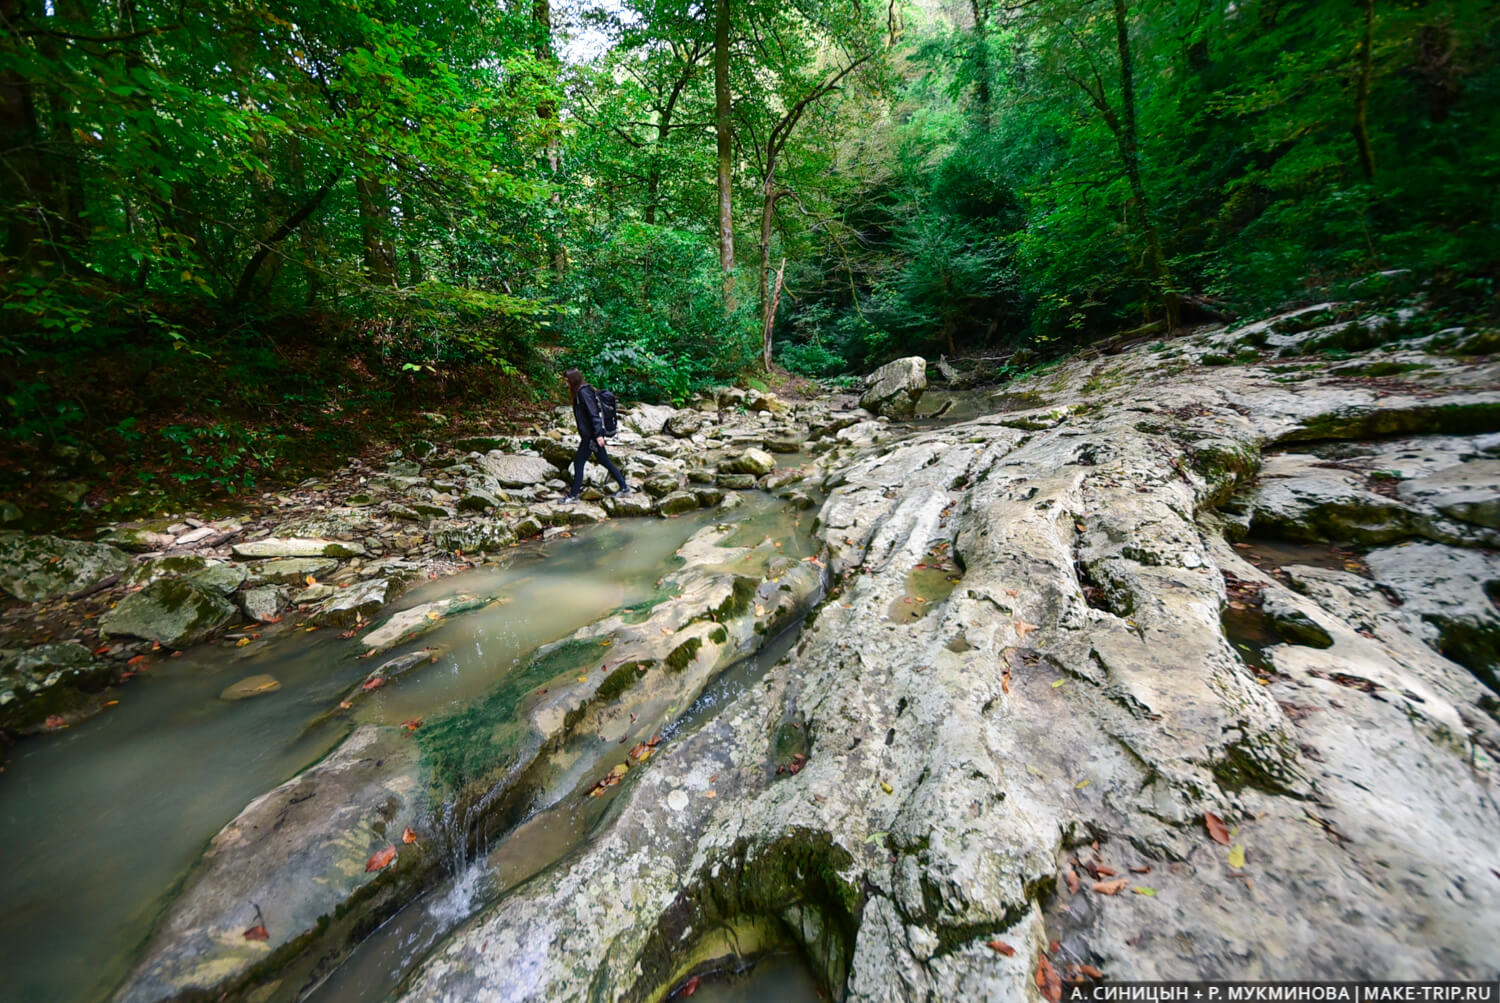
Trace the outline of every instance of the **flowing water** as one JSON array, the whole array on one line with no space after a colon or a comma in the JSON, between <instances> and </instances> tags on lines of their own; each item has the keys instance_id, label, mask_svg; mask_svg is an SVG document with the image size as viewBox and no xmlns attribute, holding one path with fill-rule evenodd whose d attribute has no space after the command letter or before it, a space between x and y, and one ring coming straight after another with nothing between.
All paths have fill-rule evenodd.
<instances>
[{"instance_id":1,"label":"flowing water","mask_svg":"<svg viewBox=\"0 0 1500 1003\"><path fill-rule=\"evenodd\" d=\"M5 880L0 892L0 959L10 1000L46 1002L100 1000L120 981L150 933L152 923L214 833L255 797L317 761L360 721L395 723L458 709L482 698L532 650L610 612L648 598L676 548L701 526L725 518L707 510L673 519L612 520L563 539L515 548L493 565L429 583L406 593L393 609L462 594L488 601L473 612L443 620L423 636L366 661L356 658L357 645L328 629L307 633L286 622L241 648L225 641L158 663L116 693L120 705L77 727L21 744L0 779L0 843L5 849ZM480 900L547 866L585 837L597 814L546 811L518 827L515 838L496 848L425 904L452 915L432 929L448 929ZM804 525L812 519L753 492L734 514L740 544L775 536L792 557L811 552ZM350 712L330 714L376 664L419 647L431 650L430 661L356 702ZM235 703L218 699L226 686L257 673L270 673L281 684L277 691ZM382 987L325 997L332 999L375 998L390 991L388 980Z\"/></svg>"}]
</instances>

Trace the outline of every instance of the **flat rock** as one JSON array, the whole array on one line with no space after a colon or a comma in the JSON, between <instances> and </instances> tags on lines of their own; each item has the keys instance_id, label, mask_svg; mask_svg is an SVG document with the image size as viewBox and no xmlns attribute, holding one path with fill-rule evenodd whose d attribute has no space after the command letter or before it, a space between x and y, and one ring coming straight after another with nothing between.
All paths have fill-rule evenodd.
<instances>
[{"instance_id":1,"label":"flat rock","mask_svg":"<svg viewBox=\"0 0 1500 1003\"><path fill-rule=\"evenodd\" d=\"M480 457L479 464L486 474L502 486L516 488L542 484L557 475L557 470L553 463L541 456L513 455L492 451Z\"/></svg>"},{"instance_id":2,"label":"flat rock","mask_svg":"<svg viewBox=\"0 0 1500 1003\"><path fill-rule=\"evenodd\" d=\"M219 699L230 702L234 702L280 690L280 683L274 676L267 674L256 674L240 680L226 687L219 695Z\"/></svg>"},{"instance_id":3,"label":"flat rock","mask_svg":"<svg viewBox=\"0 0 1500 1003\"><path fill-rule=\"evenodd\" d=\"M235 557L243 559L290 558L303 558L326 557L341 558L365 556L367 552L361 543L317 538L291 538L269 537L264 539L234 544L231 549Z\"/></svg>"},{"instance_id":4,"label":"flat rock","mask_svg":"<svg viewBox=\"0 0 1500 1003\"><path fill-rule=\"evenodd\" d=\"M727 473L759 476L771 473L775 468L775 458L767 451L757 448L751 448L740 454L721 461L718 466L721 474Z\"/></svg>"},{"instance_id":5,"label":"flat rock","mask_svg":"<svg viewBox=\"0 0 1500 1003\"><path fill-rule=\"evenodd\" d=\"M339 561L331 558L289 558L262 561L248 566L245 584L251 588L266 584L303 585L310 575L316 580L327 576L339 568Z\"/></svg>"},{"instance_id":6,"label":"flat rock","mask_svg":"<svg viewBox=\"0 0 1500 1003\"><path fill-rule=\"evenodd\" d=\"M398 588L390 579L376 578L354 584L347 588L338 590L318 607L309 618L313 623L347 627L352 626L359 622L373 618L387 602L394 598Z\"/></svg>"},{"instance_id":7,"label":"flat rock","mask_svg":"<svg viewBox=\"0 0 1500 1003\"><path fill-rule=\"evenodd\" d=\"M21 601L35 602L64 596L91 586L114 574L123 573L129 565L129 558L120 550L107 544L93 543L52 536L35 536L13 531L0 532L0 589Z\"/></svg>"}]
</instances>

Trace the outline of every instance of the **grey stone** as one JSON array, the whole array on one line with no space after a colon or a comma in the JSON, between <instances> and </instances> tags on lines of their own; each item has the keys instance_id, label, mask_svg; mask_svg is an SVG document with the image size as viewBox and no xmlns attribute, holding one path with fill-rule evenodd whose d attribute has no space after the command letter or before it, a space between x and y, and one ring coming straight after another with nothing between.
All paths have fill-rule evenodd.
<instances>
[{"instance_id":1,"label":"grey stone","mask_svg":"<svg viewBox=\"0 0 1500 1003\"><path fill-rule=\"evenodd\" d=\"M881 367L865 378L866 389L860 399L860 406L874 413L901 420L909 420L914 416L916 404L927 387L925 358L913 356L895 360Z\"/></svg>"},{"instance_id":2,"label":"grey stone","mask_svg":"<svg viewBox=\"0 0 1500 1003\"><path fill-rule=\"evenodd\" d=\"M93 694L103 689L113 681L115 668L76 642L43 643L20 651L0 651L0 732L25 733L41 729L49 716L70 714L88 705Z\"/></svg>"},{"instance_id":3,"label":"grey stone","mask_svg":"<svg viewBox=\"0 0 1500 1003\"><path fill-rule=\"evenodd\" d=\"M679 438L686 438L696 434L703 429L705 422L704 414L694 410L682 410L676 412L665 422L664 429L666 433Z\"/></svg>"},{"instance_id":4,"label":"grey stone","mask_svg":"<svg viewBox=\"0 0 1500 1003\"><path fill-rule=\"evenodd\" d=\"M241 593L239 598L241 610L249 620L263 622L271 620L279 615L286 603L285 590L275 585L262 585L247 589Z\"/></svg>"},{"instance_id":5,"label":"grey stone","mask_svg":"<svg viewBox=\"0 0 1500 1003\"><path fill-rule=\"evenodd\" d=\"M458 551L466 553L481 553L506 549L514 545L517 539L517 532L504 522L487 520L478 522L445 524L433 527L432 538L435 546L444 551Z\"/></svg>"},{"instance_id":6,"label":"grey stone","mask_svg":"<svg viewBox=\"0 0 1500 1003\"><path fill-rule=\"evenodd\" d=\"M376 578L351 585L347 588L339 589L316 609L309 618L312 623L349 627L374 617L388 601L394 598L399 589L394 582L385 578Z\"/></svg>"},{"instance_id":7,"label":"grey stone","mask_svg":"<svg viewBox=\"0 0 1500 1003\"><path fill-rule=\"evenodd\" d=\"M716 480L718 486L732 490L747 490L754 489L757 485L757 479L754 474L746 473L718 473Z\"/></svg>"},{"instance_id":8,"label":"grey stone","mask_svg":"<svg viewBox=\"0 0 1500 1003\"><path fill-rule=\"evenodd\" d=\"M242 559L333 557L339 558L364 556L368 553L361 543L326 539L283 538L269 537L264 539L236 544L231 548L235 557Z\"/></svg>"},{"instance_id":9,"label":"grey stone","mask_svg":"<svg viewBox=\"0 0 1500 1003\"><path fill-rule=\"evenodd\" d=\"M182 649L209 639L237 615L237 609L218 591L204 588L184 578L164 578L153 582L138 592L128 595L99 619L101 635L134 637L158 642L169 648Z\"/></svg>"},{"instance_id":10,"label":"grey stone","mask_svg":"<svg viewBox=\"0 0 1500 1003\"><path fill-rule=\"evenodd\" d=\"M244 565L216 562L186 576L188 581L204 589L227 595L234 592L244 583L248 576L248 571Z\"/></svg>"},{"instance_id":11,"label":"grey stone","mask_svg":"<svg viewBox=\"0 0 1500 1003\"><path fill-rule=\"evenodd\" d=\"M740 474L763 475L771 473L775 468L775 458L769 453L760 449L752 448L739 455L726 459L719 464L720 473Z\"/></svg>"},{"instance_id":12,"label":"grey stone","mask_svg":"<svg viewBox=\"0 0 1500 1003\"><path fill-rule=\"evenodd\" d=\"M665 516L678 514L689 511L695 510L700 507L699 498L694 494L687 491L677 491L659 499L657 505L659 513Z\"/></svg>"},{"instance_id":13,"label":"grey stone","mask_svg":"<svg viewBox=\"0 0 1500 1003\"><path fill-rule=\"evenodd\" d=\"M541 484L556 476L557 471L553 463L541 456L513 455L493 451L482 456L479 463L484 472L504 487L524 487Z\"/></svg>"},{"instance_id":14,"label":"grey stone","mask_svg":"<svg viewBox=\"0 0 1500 1003\"><path fill-rule=\"evenodd\" d=\"M603 506L610 516L615 518L648 516L656 513L656 502L648 495L640 491L636 491L624 496L614 495L604 499Z\"/></svg>"},{"instance_id":15,"label":"grey stone","mask_svg":"<svg viewBox=\"0 0 1500 1003\"><path fill-rule=\"evenodd\" d=\"M0 532L0 589L18 599L28 602L47 600L82 590L114 574L125 572L130 559L119 550L106 544L91 543L52 536L34 536L12 531Z\"/></svg>"},{"instance_id":16,"label":"grey stone","mask_svg":"<svg viewBox=\"0 0 1500 1003\"><path fill-rule=\"evenodd\" d=\"M261 561L247 566L246 587L255 587L267 584L302 585L308 576L318 579L324 578L340 566L338 560L329 558L288 558Z\"/></svg>"}]
</instances>

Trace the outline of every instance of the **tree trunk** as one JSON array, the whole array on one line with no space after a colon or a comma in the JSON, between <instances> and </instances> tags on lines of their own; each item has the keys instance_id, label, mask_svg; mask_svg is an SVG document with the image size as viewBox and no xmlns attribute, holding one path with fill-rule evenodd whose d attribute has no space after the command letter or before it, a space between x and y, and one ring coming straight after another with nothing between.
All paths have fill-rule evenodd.
<instances>
[{"instance_id":1,"label":"tree trunk","mask_svg":"<svg viewBox=\"0 0 1500 1003\"><path fill-rule=\"evenodd\" d=\"M1169 330L1176 328L1180 321L1180 299L1173 288L1165 263L1156 226L1151 216L1150 206L1140 173L1135 107L1133 61L1128 36L1128 22L1125 0L1113 0L1120 64L1122 95L1121 120L1117 136L1120 151L1142 233L1147 243L1148 266L1152 282L1162 299Z\"/></svg>"},{"instance_id":2,"label":"tree trunk","mask_svg":"<svg viewBox=\"0 0 1500 1003\"><path fill-rule=\"evenodd\" d=\"M1361 169L1366 181L1372 181L1375 176L1375 166L1367 126L1367 111L1372 72L1374 0L1363 0L1364 14L1364 27L1358 51L1359 74L1357 85L1353 133L1357 148Z\"/></svg>"},{"instance_id":3,"label":"tree trunk","mask_svg":"<svg viewBox=\"0 0 1500 1003\"><path fill-rule=\"evenodd\" d=\"M37 240L44 232L40 217L43 209L43 195L48 185L48 172L40 154L40 129L37 121L32 83L19 71L8 66L0 75L0 158L4 159L5 187L9 191L4 249L7 256L29 265L46 258ZM0 0L0 21L9 26L17 25L25 15L21 0Z\"/></svg>"},{"instance_id":4,"label":"tree trunk","mask_svg":"<svg viewBox=\"0 0 1500 1003\"><path fill-rule=\"evenodd\" d=\"M770 286L770 246L776 206L779 195L775 190L774 157L767 163L767 173L763 186L763 200L760 233L759 300L763 332L762 360L764 368L769 371L771 362L772 334L774 326L775 302ZM778 275L777 292L779 296L780 279Z\"/></svg>"},{"instance_id":5,"label":"tree trunk","mask_svg":"<svg viewBox=\"0 0 1500 1003\"><path fill-rule=\"evenodd\" d=\"M385 184L363 177L357 177L356 182L366 273L375 285L394 287L396 283L396 254L390 238L391 213L388 193Z\"/></svg>"},{"instance_id":6,"label":"tree trunk","mask_svg":"<svg viewBox=\"0 0 1500 1003\"><path fill-rule=\"evenodd\" d=\"M715 44L714 57L717 153L718 224L723 300L726 314L736 309L734 293L734 253L732 211L732 122L728 73L729 45L729 0L715 0Z\"/></svg>"},{"instance_id":7,"label":"tree trunk","mask_svg":"<svg viewBox=\"0 0 1500 1003\"><path fill-rule=\"evenodd\" d=\"M555 86L557 59L552 45L550 13L550 0L533 0L533 19L538 29L535 57L541 64L549 69L549 85ZM561 183L561 153L556 102L549 98L538 104L537 115L546 125L546 158L554 187ZM566 248L554 228L547 236L548 249L552 271L559 279L565 274L567 266L567 253ZM561 192L555 188L550 200L557 213L556 218L560 220Z\"/></svg>"},{"instance_id":8,"label":"tree trunk","mask_svg":"<svg viewBox=\"0 0 1500 1003\"><path fill-rule=\"evenodd\" d=\"M969 0L974 22L971 44L973 53L976 87L975 95L979 122L986 134L991 130L993 105L987 24L988 12L985 8L986 0Z\"/></svg>"},{"instance_id":9,"label":"tree trunk","mask_svg":"<svg viewBox=\"0 0 1500 1003\"><path fill-rule=\"evenodd\" d=\"M782 290L786 259L782 257L775 279L774 285L766 312L763 318L762 361L763 370L769 373L772 366L772 352L774 325Z\"/></svg>"}]
</instances>

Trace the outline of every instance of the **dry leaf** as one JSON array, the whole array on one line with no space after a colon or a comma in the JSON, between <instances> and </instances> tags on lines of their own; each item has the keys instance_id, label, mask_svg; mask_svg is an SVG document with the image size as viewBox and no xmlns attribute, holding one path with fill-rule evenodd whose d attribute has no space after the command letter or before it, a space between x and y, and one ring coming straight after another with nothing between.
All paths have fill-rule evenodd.
<instances>
[{"instance_id":1,"label":"dry leaf","mask_svg":"<svg viewBox=\"0 0 1500 1003\"><path fill-rule=\"evenodd\" d=\"M1117 894L1125 888L1128 883L1124 878L1112 881L1105 881L1095 882L1092 887L1095 892L1107 895L1113 895Z\"/></svg>"},{"instance_id":2,"label":"dry leaf","mask_svg":"<svg viewBox=\"0 0 1500 1003\"><path fill-rule=\"evenodd\" d=\"M1235 844L1230 850L1228 854L1228 862L1230 866L1236 869L1240 869L1244 867L1246 862L1246 856L1243 844Z\"/></svg>"},{"instance_id":3,"label":"dry leaf","mask_svg":"<svg viewBox=\"0 0 1500 1003\"><path fill-rule=\"evenodd\" d=\"M1026 635L1038 629L1037 625L1028 623L1021 620L1013 621L1013 626L1018 637L1024 641Z\"/></svg>"},{"instance_id":4,"label":"dry leaf","mask_svg":"<svg viewBox=\"0 0 1500 1003\"><path fill-rule=\"evenodd\" d=\"M383 677L374 677L364 681L361 685L361 689L365 691L370 691L384 685L387 680Z\"/></svg>"},{"instance_id":5,"label":"dry leaf","mask_svg":"<svg viewBox=\"0 0 1500 1003\"><path fill-rule=\"evenodd\" d=\"M686 981L677 995L685 997L694 995L701 984L701 977L695 975Z\"/></svg>"},{"instance_id":6,"label":"dry leaf","mask_svg":"<svg viewBox=\"0 0 1500 1003\"><path fill-rule=\"evenodd\" d=\"M1060 976L1044 954L1039 954L1035 977L1035 982L1044 997L1052 1003L1060 1003L1062 990Z\"/></svg>"},{"instance_id":7,"label":"dry leaf","mask_svg":"<svg viewBox=\"0 0 1500 1003\"><path fill-rule=\"evenodd\" d=\"M1076 967L1079 974L1094 979L1103 978L1103 972L1094 966L1086 964L1078 964Z\"/></svg>"},{"instance_id":8,"label":"dry leaf","mask_svg":"<svg viewBox=\"0 0 1500 1003\"><path fill-rule=\"evenodd\" d=\"M882 780L880 785L883 791L887 794L893 793L894 789L888 782Z\"/></svg>"},{"instance_id":9,"label":"dry leaf","mask_svg":"<svg viewBox=\"0 0 1500 1003\"><path fill-rule=\"evenodd\" d=\"M1016 950L1010 945L1004 941L996 939L987 942L987 946L993 950L1007 957L1013 956Z\"/></svg>"},{"instance_id":10,"label":"dry leaf","mask_svg":"<svg viewBox=\"0 0 1500 1003\"><path fill-rule=\"evenodd\" d=\"M1114 869L1101 864L1095 866L1094 870L1099 877L1114 877L1118 872Z\"/></svg>"},{"instance_id":11,"label":"dry leaf","mask_svg":"<svg viewBox=\"0 0 1500 1003\"><path fill-rule=\"evenodd\" d=\"M1076 874L1071 868L1064 872L1065 882L1069 892L1075 894L1079 891L1080 883Z\"/></svg>"},{"instance_id":12,"label":"dry leaf","mask_svg":"<svg viewBox=\"0 0 1500 1003\"><path fill-rule=\"evenodd\" d=\"M1230 842L1229 832L1223 821L1218 816L1211 812L1204 812L1204 822L1208 832L1212 839L1220 844L1228 846Z\"/></svg>"},{"instance_id":13,"label":"dry leaf","mask_svg":"<svg viewBox=\"0 0 1500 1003\"><path fill-rule=\"evenodd\" d=\"M427 612L426 616L429 620L436 621L442 619L442 613L438 610L434 609Z\"/></svg>"},{"instance_id":14,"label":"dry leaf","mask_svg":"<svg viewBox=\"0 0 1500 1003\"><path fill-rule=\"evenodd\" d=\"M411 844L416 842L418 837L415 831L409 826L404 828L402 835L402 842L405 844Z\"/></svg>"},{"instance_id":15,"label":"dry leaf","mask_svg":"<svg viewBox=\"0 0 1500 1003\"><path fill-rule=\"evenodd\" d=\"M375 852L368 860L364 871L368 872L378 871L389 865L394 859L396 855L396 848L393 844Z\"/></svg>"},{"instance_id":16,"label":"dry leaf","mask_svg":"<svg viewBox=\"0 0 1500 1003\"><path fill-rule=\"evenodd\" d=\"M246 930L243 934L244 939L252 941L269 941L269 935L264 925L258 924Z\"/></svg>"},{"instance_id":17,"label":"dry leaf","mask_svg":"<svg viewBox=\"0 0 1500 1003\"><path fill-rule=\"evenodd\" d=\"M316 585L317 583L315 576L309 573L305 578L305 584L310 587Z\"/></svg>"},{"instance_id":18,"label":"dry leaf","mask_svg":"<svg viewBox=\"0 0 1500 1003\"><path fill-rule=\"evenodd\" d=\"M714 799L717 797L717 791L713 789L703 791L703 798Z\"/></svg>"}]
</instances>

